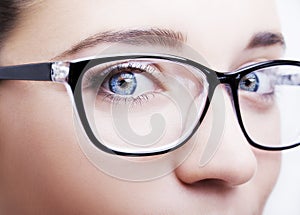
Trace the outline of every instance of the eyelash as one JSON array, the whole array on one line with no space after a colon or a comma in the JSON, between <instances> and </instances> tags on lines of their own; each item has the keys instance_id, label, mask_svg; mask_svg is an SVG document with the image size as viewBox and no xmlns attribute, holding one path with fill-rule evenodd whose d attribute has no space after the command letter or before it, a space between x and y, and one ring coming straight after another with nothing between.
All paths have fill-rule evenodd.
<instances>
[{"instance_id":1,"label":"eyelash","mask_svg":"<svg viewBox=\"0 0 300 215\"><path fill-rule=\"evenodd\" d=\"M141 105L147 102L151 99L155 98L156 95L153 93L149 93L137 96L136 98L132 97L128 97L118 96L110 93L104 92L102 92L98 94L103 94L103 98L102 100L109 103L113 103L118 105L119 104L130 104L130 106Z\"/></svg>"},{"instance_id":2,"label":"eyelash","mask_svg":"<svg viewBox=\"0 0 300 215\"><path fill-rule=\"evenodd\" d=\"M86 79L90 84L87 88L98 88L98 83L94 80L97 80L97 76L107 76L104 83L113 75L118 73L124 71L124 69L135 69L135 73L139 72L145 74L146 76L151 75L151 78L155 84L159 87L153 92L148 92L143 94L136 97L130 96L124 96L115 94L110 92L105 88L101 85L97 94L100 95L104 98L102 100L109 103L120 104L128 104L132 105L130 106L141 105L148 101L156 96L156 94L160 93L166 90L166 88L161 80L157 76L164 75L160 71L158 66L151 64L147 64L143 61L136 61L132 62L128 61L128 62L113 63L109 64L104 67L100 68L95 68L87 75ZM103 71L99 73L99 70Z\"/></svg>"}]
</instances>

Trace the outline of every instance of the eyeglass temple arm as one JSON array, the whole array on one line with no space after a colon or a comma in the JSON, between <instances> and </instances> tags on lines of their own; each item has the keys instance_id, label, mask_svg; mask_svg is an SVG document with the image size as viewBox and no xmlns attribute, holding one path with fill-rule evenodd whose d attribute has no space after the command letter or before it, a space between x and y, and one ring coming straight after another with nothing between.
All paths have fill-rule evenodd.
<instances>
[{"instance_id":1,"label":"eyeglass temple arm","mask_svg":"<svg viewBox=\"0 0 300 215\"><path fill-rule=\"evenodd\" d=\"M281 75L277 78L276 83L276 84L281 85L292 85L296 86L300 85L300 75L298 74L289 74L287 75Z\"/></svg>"},{"instance_id":2,"label":"eyeglass temple arm","mask_svg":"<svg viewBox=\"0 0 300 215\"><path fill-rule=\"evenodd\" d=\"M14 66L2 67L0 67L0 80L22 80L43 81L52 81L51 74L51 69L52 63L40 63L36 64L30 64Z\"/></svg>"}]
</instances>

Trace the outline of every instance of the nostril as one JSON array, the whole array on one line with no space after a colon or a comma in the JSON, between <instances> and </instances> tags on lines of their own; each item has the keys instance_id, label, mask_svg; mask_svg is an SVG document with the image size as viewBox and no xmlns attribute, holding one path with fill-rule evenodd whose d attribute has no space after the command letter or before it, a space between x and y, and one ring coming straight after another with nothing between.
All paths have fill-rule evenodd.
<instances>
[{"instance_id":1,"label":"nostril","mask_svg":"<svg viewBox=\"0 0 300 215\"><path fill-rule=\"evenodd\" d=\"M231 193L240 188L238 186L227 183L228 182L223 180L217 179L203 179L205 180L198 181L195 183L191 183L191 184L180 181L179 183L187 190L198 193L204 193L210 195L214 195L222 198L222 196L224 197L229 193Z\"/></svg>"},{"instance_id":2,"label":"nostril","mask_svg":"<svg viewBox=\"0 0 300 215\"><path fill-rule=\"evenodd\" d=\"M228 182L221 179L216 178L213 178L209 179L205 179L201 181L199 181L196 183L188 185L191 186L194 188L198 187L198 189L204 190L202 191L208 190L213 191L211 190L216 190L216 192L221 193L219 192L224 192L227 190L234 188L236 185L229 184Z\"/></svg>"}]
</instances>

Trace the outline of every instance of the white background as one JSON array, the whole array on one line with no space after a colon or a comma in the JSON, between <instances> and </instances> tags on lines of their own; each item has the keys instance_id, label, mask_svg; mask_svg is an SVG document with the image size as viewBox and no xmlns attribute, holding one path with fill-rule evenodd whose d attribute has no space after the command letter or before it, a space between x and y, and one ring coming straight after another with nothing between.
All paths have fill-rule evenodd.
<instances>
[{"instance_id":1,"label":"white background","mask_svg":"<svg viewBox=\"0 0 300 215\"><path fill-rule=\"evenodd\" d=\"M300 215L300 146L298 148L284 152L283 157L282 168L278 182L269 200L265 209L264 215ZM282 27L283 33L285 37L287 45L287 50L285 58L288 59L300 60L300 0L277 0L278 5L278 9L280 16ZM300 103L300 98L294 98L299 100ZM300 118L299 120L299 127L300 125Z\"/></svg>"}]
</instances>

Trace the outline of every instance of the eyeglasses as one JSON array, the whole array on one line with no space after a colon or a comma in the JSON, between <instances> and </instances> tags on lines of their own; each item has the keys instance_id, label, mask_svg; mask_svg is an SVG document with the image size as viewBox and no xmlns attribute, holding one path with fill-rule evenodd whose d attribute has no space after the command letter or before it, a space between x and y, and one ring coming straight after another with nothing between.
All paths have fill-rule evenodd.
<instances>
[{"instance_id":1,"label":"eyeglasses","mask_svg":"<svg viewBox=\"0 0 300 215\"><path fill-rule=\"evenodd\" d=\"M299 124L300 114L300 61L276 60L257 63L229 73L220 73L189 59L170 55L148 54L129 54L91 59L79 61L31 64L5 67L0 67L0 80L20 80L51 81L65 84L71 93L75 108L86 134L91 142L99 149L108 153L127 156L147 156L167 153L183 145L194 135L206 115L216 87L221 84L226 86L230 95L240 127L245 137L252 146L265 150L282 150L292 148L300 145L300 128Z\"/></svg>"}]
</instances>

